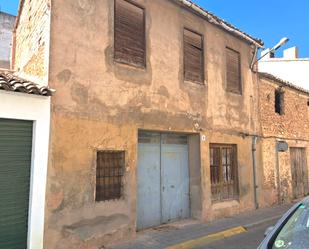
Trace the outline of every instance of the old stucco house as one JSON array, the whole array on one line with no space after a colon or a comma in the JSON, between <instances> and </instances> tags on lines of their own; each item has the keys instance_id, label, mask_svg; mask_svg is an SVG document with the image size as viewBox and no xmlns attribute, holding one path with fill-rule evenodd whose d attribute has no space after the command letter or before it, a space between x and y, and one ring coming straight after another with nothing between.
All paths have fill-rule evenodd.
<instances>
[{"instance_id":1,"label":"old stucco house","mask_svg":"<svg viewBox=\"0 0 309 249\"><path fill-rule=\"evenodd\" d=\"M257 76L250 68L257 51L264 44L187 0L111 0L105 1L77 0L22 0L20 6L14 34L13 53L13 68L20 75L44 82L58 92L51 98L51 115L45 213L44 238L42 226L37 233L38 243L32 243L29 248L41 249L80 248L95 248L114 241L133 237L136 231L180 219L193 218L206 221L252 209L259 205L254 181L257 185L261 165L257 161L261 158L260 141L255 139L260 135Z\"/></svg>"},{"instance_id":2,"label":"old stucco house","mask_svg":"<svg viewBox=\"0 0 309 249\"><path fill-rule=\"evenodd\" d=\"M289 202L294 199L298 199L309 194L308 176L309 148L309 91L299 87L272 75L265 73L259 73L259 93L260 113L261 135L261 159L260 161L263 166L262 184L260 184L260 191L265 194L260 194L260 203L263 205L271 205L277 203Z\"/></svg>"}]
</instances>

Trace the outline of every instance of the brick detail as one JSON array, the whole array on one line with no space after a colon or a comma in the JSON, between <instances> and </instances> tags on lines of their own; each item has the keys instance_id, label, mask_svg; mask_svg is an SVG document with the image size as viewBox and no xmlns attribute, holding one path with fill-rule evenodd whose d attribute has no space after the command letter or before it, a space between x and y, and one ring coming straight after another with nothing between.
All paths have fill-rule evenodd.
<instances>
[{"instance_id":1,"label":"brick detail","mask_svg":"<svg viewBox=\"0 0 309 249\"><path fill-rule=\"evenodd\" d=\"M270 80L264 79L260 79L260 112L262 132L264 136L274 136L283 138L298 139L302 139L309 140L309 111L307 101L308 103L309 96L305 94L287 87L283 87L284 95L284 115L280 115L275 112L275 90L280 86Z\"/></svg>"}]
</instances>

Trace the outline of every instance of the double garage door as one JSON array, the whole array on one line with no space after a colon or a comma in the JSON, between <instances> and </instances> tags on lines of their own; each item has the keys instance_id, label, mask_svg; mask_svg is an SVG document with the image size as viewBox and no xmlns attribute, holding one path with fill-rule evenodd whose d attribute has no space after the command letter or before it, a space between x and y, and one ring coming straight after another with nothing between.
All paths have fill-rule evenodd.
<instances>
[{"instance_id":1,"label":"double garage door","mask_svg":"<svg viewBox=\"0 0 309 249\"><path fill-rule=\"evenodd\" d=\"M138 195L137 193L137 229L139 230L155 226L175 220L186 218L190 216L189 193L189 178L188 155L188 145L187 136L175 134L166 134L143 132L139 132L138 157L137 182Z\"/></svg>"},{"instance_id":2,"label":"double garage door","mask_svg":"<svg viewBox=\"0 0 309 249\"><path fill-rule=\"evenodd\" d=\"M32 122L26 121L11 120L5 119L0 119L0 249L27 249L27 243L28 217L29 195L30 175L32 146Z\"/></svg>"}]
</instances>

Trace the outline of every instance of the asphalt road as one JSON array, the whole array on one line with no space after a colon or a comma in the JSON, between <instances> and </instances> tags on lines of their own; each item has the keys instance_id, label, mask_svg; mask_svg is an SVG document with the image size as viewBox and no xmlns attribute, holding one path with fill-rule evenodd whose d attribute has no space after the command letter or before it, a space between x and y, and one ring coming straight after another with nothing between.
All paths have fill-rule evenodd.
<instances>
[{"instance_id":1,"label":"asphalt road","mask_svg":"<svg viewBox=\"0 0 309 249\"><path fill-rule=\"evenodd\" d=\"M262 225L249 229L247 232L222 240L214 242L206 246L198 247L193 249L256 249L264 237L264 233L266 229L270 226L274 225L274 221L270 223L266 223Z\"/></svg>"}]
</instances>

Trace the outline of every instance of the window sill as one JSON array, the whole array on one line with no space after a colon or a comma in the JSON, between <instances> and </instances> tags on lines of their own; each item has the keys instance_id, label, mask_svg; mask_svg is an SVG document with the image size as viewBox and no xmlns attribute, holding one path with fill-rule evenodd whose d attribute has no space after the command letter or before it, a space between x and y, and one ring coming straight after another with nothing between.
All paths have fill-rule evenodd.
<instances>
[{"instance_id":1,"label":"window sill","mask_svg":"<svg viewBox=\"0 0 309 249\"><path fill-rule=\"evenodd\" d=\"M228 199L230 200L225 200L212 202L212 209L215 210L223 209L228 208L235 207L239 207L240 204L238 199Z\"/></svg>"},{"instance_id":2,"label":"window sill","mask_svg":"<svg viewBox=\"0 0 309 249\"><path fill-rule=\"evenodd\" d=\"M148 69L146 68L148 67L137 64L131 63L118 59L115 59L114 57L114 64L118 66L121 66L126 67L131 69L135 69L145 71Z\"/></svg>"},{"instance_id":3,"label":"window sill","mask_svg":"<svg viewBox=\"0 0 309 249\"><path fill-rule=\"evenodd\" d=\"M188 84L198 87L205 87L206 86L206 82L203 83L199 82L192 81L186 80L182 81L185 83L183 84Z\"/></svg>"},{"instance_id":4,"label":"window sill","mask_svg":"<svg viewBox=\"0 0 309 249\"><path fill-rule=\"evenodd\" d=\"M243 93L241 92L242 93L230 91L226 90L226 93L235 95L239 96L243 96Z\"/></svg>"}]
</instances>

